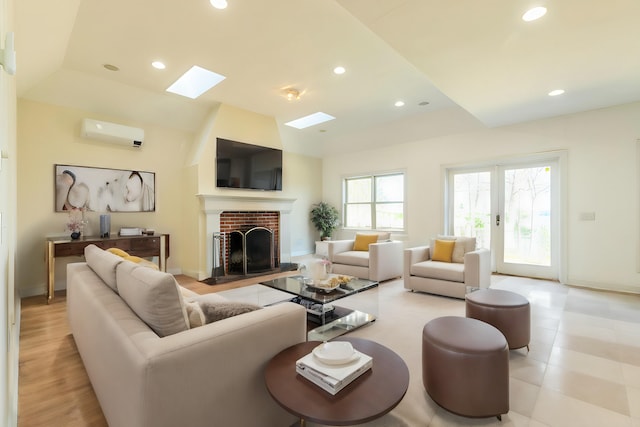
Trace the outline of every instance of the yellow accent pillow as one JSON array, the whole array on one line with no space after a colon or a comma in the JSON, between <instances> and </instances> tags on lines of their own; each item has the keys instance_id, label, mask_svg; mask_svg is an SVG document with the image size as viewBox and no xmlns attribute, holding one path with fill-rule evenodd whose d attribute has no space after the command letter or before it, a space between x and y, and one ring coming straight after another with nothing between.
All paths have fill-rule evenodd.
<instances>
[{"instance_id":1,"label":"yellow accent pillow","mask_svg":"<svg viewBox=\"0 0 640 427\"><path fill-rule=\"evenodd\" d=\"M353 250L356 251L369 251L369 245L378 241L378 234L368 234L356 233Z\"/></svg>"},{"instance_id":2,"label":"yellow accent pillow","mask_svg":"<svg viewBox=\"0 0 640 427\"><path fill-rule=\"evenodd\" d=\"M436 240L431 259L434 261L448 262L452 262L452 256L455 243L455 240Z\"/></svg>"},{"instance_id":3,"label":"yellow accent pillow","mask_svg":"<svg viewBox=\"0 0 640 427\"><path fill-rule=\"evenodd\" d=\"M112 248L108 248L107 251L115 255L125 258L129 256L129 254L121 249L113 247Z\"/></svg>"},{"instance_id":4,"label":"yellow accent pillow","mask_svg":"<svg viewBox=\"0 0 640 427\"><path fill-rule=\"evenodd\" d=\"M158 266L154 263L140 257L134 256L129 255L129 256L124 257L124 259L140 265L141 266L148 267L157 270L159 270Z\"/></svg>"}]
</instances>

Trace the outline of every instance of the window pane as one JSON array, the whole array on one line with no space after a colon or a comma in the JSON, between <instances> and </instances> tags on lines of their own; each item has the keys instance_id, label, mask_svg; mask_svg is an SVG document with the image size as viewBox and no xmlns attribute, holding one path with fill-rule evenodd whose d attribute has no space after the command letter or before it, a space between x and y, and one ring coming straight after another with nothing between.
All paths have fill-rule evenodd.
<instances>
[{"instance_id":1,"label":"window pane","mask_svg":"<svg viewBox=\"0 0 640 427\"><path fill-rule=\"evenodd\" d=\"M372 202L371 183L371 178L359 178L357 179L349 179L346 181L347 187L347 203L368 202Z\"/></svg>"},{"instance_id":2,"label":"window pane","mask_svg":"<svg viewBox=\"0 0 640 427\"><path fill-rule=\"evenodd\" d=\"M376 228L385 229L403 229L404 225L403 214L403 203L385 203L385 204L376 204Z\"/></svg>"},{"instance_id":3,"label":"window pane","mask_svg":"<svg viewBox=\"0 0 640 427\"><path fill-rule=\"evenodd\" d=\"M490 172L478 172L476 173L459 173L454 176L454 234L460 236L477 237L477 247L490 248L491 216L491 196L490 192L491 176Z\"/></svg>"},{"instance_id":4,"label":"window pane","mask_svg":"<svg viewBox=\"0 0 640 427\"><path fill-rule=\"evenodd\" d=\"M504 231L504 262L527 264L545 266L551 265L551 223L550 219L551 203L550 189L551 185L550 167L532 167L519 169L505 170L505 208Z\"/></svg>"},{"instance_id":5,"label":"window pane","mask_svg":"<svg viewBox=\"0 0 640 427\"><path fill-rule=\"evenodd\" d=\"M345 225L346 227L363 228L371 228L372 224L371 217L371 204L358 204L356 205L346 205L346 212Z\"/></svg>"},{"instance_id":6,"label":"window pane","mask_svg":"<svg viewBox=\"0 0 640 427\"><path fill-rule=\"evenodd\" d=\"M376 177L376 202L402 202L404 198L404 175L388 175Z\"/></svg>"}]
</instances>

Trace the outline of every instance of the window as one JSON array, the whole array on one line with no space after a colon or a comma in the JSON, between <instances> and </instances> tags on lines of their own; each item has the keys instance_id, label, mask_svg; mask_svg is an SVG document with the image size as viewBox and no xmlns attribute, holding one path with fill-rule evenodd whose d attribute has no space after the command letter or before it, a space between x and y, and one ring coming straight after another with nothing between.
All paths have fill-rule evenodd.
<instances>
[{"instance_id":1,"label":"window","mask_svg":"<svg viewBox=\"0 0 640 427\"><path fill-rule=\"evenodd\" d=\"M344 179L344 214L343 223L346 228L392 230L404 230L405 207L404 202L404 173L387 174L353 177Z\"/></svg>"}]
</instances>

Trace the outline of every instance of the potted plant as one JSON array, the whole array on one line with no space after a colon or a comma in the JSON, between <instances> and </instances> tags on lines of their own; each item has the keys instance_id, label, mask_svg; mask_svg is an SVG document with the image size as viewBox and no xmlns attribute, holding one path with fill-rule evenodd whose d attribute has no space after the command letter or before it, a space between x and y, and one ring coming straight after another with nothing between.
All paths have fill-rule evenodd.
<instances>
[{"instance_id":1,"label":"potted plant","mask_svg":"<svg viewBox=\"0 0 640 427\"><path fill-rule=\"evenodd\" d=\"M310 213L310 218L316 229L320 231L321 240L326 240L330 239L333 232L339 225L339 213L336 208L324 202L320 202L312 206Z\"/></svg>"}]
</instances>

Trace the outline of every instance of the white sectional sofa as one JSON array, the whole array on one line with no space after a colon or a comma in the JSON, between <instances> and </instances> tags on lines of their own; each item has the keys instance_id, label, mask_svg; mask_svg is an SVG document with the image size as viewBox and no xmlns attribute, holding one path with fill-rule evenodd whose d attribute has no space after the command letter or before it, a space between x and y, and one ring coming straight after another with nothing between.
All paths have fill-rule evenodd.
<instances>
[{"instance_id":1,"label":"white sectional sofa","mask_svg":"<svg viewBox=\"0 0 640 427\"><path fill-rule=\"evenodd\" d=\"M85 252L86 262L69 264L67 268L67 308L70 327L92 385L110 427L188 427L290 425L296 420L272 400L264 384L263 370L270 359L283 349L306 340L306 312L302 306L287 302L249 312L193 328L189 325L182 294L186 294L169 274L139 266L93 246L89 246ZM142 321L139 315L146 319L153 327Z\"/></svg>"}]
</instances>

